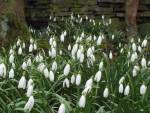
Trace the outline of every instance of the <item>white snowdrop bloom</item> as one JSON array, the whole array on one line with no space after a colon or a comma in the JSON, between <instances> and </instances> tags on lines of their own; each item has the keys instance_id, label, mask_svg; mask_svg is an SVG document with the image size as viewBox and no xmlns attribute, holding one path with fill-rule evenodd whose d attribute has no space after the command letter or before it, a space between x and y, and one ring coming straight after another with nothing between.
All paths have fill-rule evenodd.
<instances>
[{"instance_id":1,"label":"white snowdrop bloom","mask_svg":"<svg viewBox=\"0 0 150 113\"><path fill-rule=\"evenodd\" d=\"M135 68L132 70L132 74L134 78L137 74L137 70Z\"/></svg>"},{"instance_id":2,"label":"white snowdrop bloom","mask_svg":"<svg viewBox=\"0 0 150 113\"><path fill-rule=\"evenodd\" d=\"M137 65L135 65L134 68L135 69L138 71L140 70L140 67Z\"/></svg>"},{"instance_id":3,"label":"white snowdrop bloom","mask_svg":"<svg viewBox=\"0 0 150 113\"><path fill-rule=\"evenodd\" d=\"M83 63L84 59L84 54L82 52L79 59L80 63Z\"/></svg>"},{"instance_id":4,"label":"white snowdrop bloom","mask_svg":"<svg viewBox=\"0 0 150 113\"><path fill-rule=\"evenodd\" d=\"M22 76L20 80L19 81L18 88L21 89L19 88L25 89L26 87L26 80L25 76Z\"/></svg>"},{"instance_id":5,"label":"white snowdrop bloom","mask_svg":"<svg viewBox=\"0 0 150 113\"><path fill-rule=\"evenodd\" d=\"M94 46L90 47L92 48L92 53L96 52L95 51L95 47Z\"/></svg>"},{"instance_id":6,"label":"white snowdrop bloom","mask_svg":"<svg viewBox=\"0 0 150 113\"><path fill-rule=\"evenodd\" d=\"M78 49L77 54L77 59L80 59L80 57L82 53L81 49Z\"/></svg>"},{"instance_id":7,"label":"white snowdrop bloom","mask_svg":"<svg viewBox=\"0 0 150 113\"><path fill-rule=\"evenodd\" d=\"M14 69L12 67L9 72L9 78L14 78Z\"/></svg>"},{"instance_id":8,"label":"white snowdrop bloom","mask_svg":"<svg viewBox=\"0 0 150 113\"><path fill-rule=\"evenodd\" d=\"M49 72L47 68L46 67L43 71L45 77L48 78L49 76Z\"/></svg>"},{"instance_id":9,"label":"white snowdrop bloom","mask_svg":"<svg viewBox=\"0 0 150 113\"><path fill-rule=\"evenodd\" d=\"M122 95L124 88L122 82L119 86L119 93L121 93Z\"/></svg>"},{"instance_id":10,"label":"white snowdrop bloom","mask_svg":"<svg viewBox=\"0 0 150 113\"><path fill-rule=\"evenodd\" d=\"M142 50L141 46L138 46L138 50L141 54Z\"/></svg>"},{"instance_id":11,"label":"white snowdrop bloom","mask_svg":"<svg viewBox=\"0 0 150 113\"><path fill-rule=\"evenodd\" d=\"M34 86L32 85L30 85L27 89L27 91L26 96L29 97L32 95Z\"/></svg>"},{"instance_id":12,"label":"white snowdrop bloom","mask_svg":"<svg viewBox=\"0 0 150 113\"><path fill-rule=\"evenodd\" d=\"M72 50L71 49L71 45L69 43L68 47L68 51Z\"/></svg>"},{"instance_id":13,"label":"white snowdrop bloom","mask_svg":"<svg viewBox=\"0 0 150 113\"><path fill-rule=\"evenodd\" d=\"M30 78L27 84L27 88L31 85L33 85L33 80L31 79Z\"/></svg>"},{"instance_id":14,"label":"white snowdrop bloom","mask_svg":"<svg viewBox=\"0 0 150 113\"><path fill-rule=\"evenodd\" d=\"M102 39L101 35L100 35L97 40L97 44L98 46L101 45L102 41Z\"/></svg>"},{"instance_id":15,"label":"white snowdrop bloom","mask_svg":"<svg viewBox=\"0 0 150 113\"><path fill-rule=\"evenodd\" d=\"M66 110L64 109L66 109L64 104L61 104L59 108L57 113L65 113Z\"/></svg>"},{"instance_id":16,"label":"white snowdrop bloom","mask_svg":"<svg viewBox=\"0 0 150 113\"><path fill-rule=\"evenodd\" d=\"M12 53L9 58L9 63L13 63L14 61L14 55Z\"/></svg>"},{"instance_id":17,"label":"white snowdrop bloom","mask_svg":"<svg viewBox=\"0 0 150 113\"><path fill-rule=\"evenodd\" d=\"M131 56L131 62L134 62L138 57L137 53L135 51Z\"/></svg>"},{"instance_id":18,"label":"white snowdrop bloom","mask_svg":"<svg viewBox=\"0 0 150 113\"><path fill-rule=\"evenodd\" d=\"M21 55L22 53L22 47L20 46L18 50L18 55Z\"/></svg>"},{"instance_id":19,"label":"white snowdrop bloom","mask_svg":"<svg viewBox=\"0 0 150 113\"><path fill-rule=\"evenodd\" d=\"M37 50L37 46L34 42L33 47L34 48L32 49Z\"/></svg>"},{"instance_id":20,"label":"white snowdrop bloom","mask_svg":"<svg viewBox=\"0 0 150 113\"><path fill-rule=\"evenodd\" d=\"M29 52L32 52L33 50L33 44L30 44L29 48Z\"/></svg>"},{"instance_id":21,"label":"white snowdrop bloom","mask_svg":"<svg viewBox=\"0 0 150 113\"><path fill-rule=\"evenodd\" d=\"M61 42L64 42L64 34L61 34L60 39Z\"/></svg>"},{"instance_id":22,"label":"white snowdrop bloom","mask_svg":"<svg viewBox=\"0 0 150 113\"><path fill-rule=\"evenodd\" d=\"M73 59L75 59L75 55L78 49L78 44L77 43L75 44L74 45L72 49L71 54L72 55Z\"/></svg>"},{"instance_id":23,"label":"white snowdrop bloom","mask_svg":"<svg viewBox=\"0 0 150 113\"><path fill-rule=\"evenodd\" d=\"M3 62L1 65L0 63L0 76L3 77L1 76L6 76L6 66Z\"/></svg>"},{"instance_id":24,"label":"white snowdrop bloom","mask_svg":"<svg viewBox=\"0 0 150 113\"><path fill-rule=\"evenodd\" d=\"M9 54L14 54L14 50L11 48L9 52Z\"/></svg>"},{"instance_id":25,"label":"white snowdrop bloom","mask_svg":"<svg viewBox=\"0 0 150 113\"><path fill-rule=\"evenodd\" d=\"M30 42L32 45L34 41L33 38L30 38Z\"/></svg>"},{"instance_id":26,"label":"white snowdrop bloom","mask_svg":"<svg viewBox=\"0 0 150 113\"><path fill-rule=\"evenodd\" d=\"M32 63L30 58L28 58L27 62L27 66L31 66Z\"/></svg>"},{"instance_id":27,"label":"white snowdrop bloom","mask_svg":"<svg viewBox=\"0 0 150 113\"><path fill-rule=\"evenodd\" d=\"M124 75L123 77L120 78L119 83L120 84L122 84L125 79Z\"/></svg>"},{"instance_id":28,"label":"white snowdrop bloom","mask_svg":"<svg viewBox=\"0 0 150 113\"><path fill-rule=\"evenodd\" d=\"M148 40L144 39L141 46L144 47L148 46L147 45L147 41Z\"/></svg>"},{"instance_id":29,"label":"white snowdrop bloom","mask_svg":"<svg viewBox=\"0 0 150 113\"><path fill-rule=\"evenodd\" d=\"M125 96L129 95L130 90L130 86L128 84L125 88L124 93Z\"/></svg>"},{"instance_id":30,"label":"white snowdrop bloom","mask_svg":"<svg viewBox=\"0 0 150 113\"><path fill-rule=\"evenodd\" d=\"M49 45L52 45L53 41L53 38L50 38L49 41Z\"/></svg>"},{"instance_id":31,"label":"white snowdrop bloom","mask_svg":"<svg viewBox=\"0 0 150 113\"><path fill-rule=\"evenodd\" d=\"M146 93L147 88L148 87L144 85L146 84L142 84L140 87L140 94L143 95Z\"/></svg>"},{"instance_id":32,"label":"white snowdrop bloom","mask_svg":"<svg viewBox=\"0 0 150 113\"><path fill-rule=\"evenodd\" d=\"M16 69L14 68L16 68L15 63L12 63L12 68Z\"/></svg>"},{"instance_id":33,"label":"white snowdrop bloom","mask_svg":"<svg viewBox=\"0 0 150 113\"><path fill-rule=\"evenodd\" d=\"M81 82L81 75L79 73L76 77L76 85L79 86Z\"/></svg>"},{"instance_id":34,"label":"white snowdrop bloom","mask_svg":"<svg viewBox=\"0 0 150 113\"><path fill-rule=\"evenodd\" d=\"M93 79L91 77L90 79L86 81L85 88L93 85Z\"/></svg>"},{"instance_id":35,"label":"white snowdrop bloom","mask_svg":"<svg viewBox=\"0 0 150 113\"><path fill-rule=\"evenodd\" d=\"M37 68L40 72L43 72L44 68L46 67L44 63L40 63Z\"/></svg>"},{"instance_id":36,"label":"white snowdrop bloom","mask_svg":"<svg viewBox=\"0 0 150 113\"><path fill-rule=\"evenodd\" d=\"M22 67L23 70L26 70L27 66L26 62L23 62Z\"/></svg>"},{"instance_id":37,"label":"white snowdrop bloom","mask_svg":"<svg viewBox=\"0 0 150 113\"><path fill-rule=\"evenodd\" d=\"M56 71L57 69L57 62L55 60L52 64L52 71Z\"/></svg>"},{"instance_id":38,"label":"white snowdrop bloom","mask_svg":"<svg viewBox=\"0 0 150 113\"><path fill-rule=\"evenodd\" d=\"M64 75L67 76L70 72L70 64L66 64L65 68L64 69Z\"/></svg>"},{"instance_id":39,"label":"white snowdrop bloom","mask_svg":"<svg viewBox=\"0 0 150 113\"><path fill-rule=\"evenodd\" d=\"M21 42L21 40L19 38L17 41L17 46L20 46Z\"/></svg>"},{"instance_id":40,"label":"white snowdrop bloom","mask_svg":"<svg viewBox=\"0 0 150 113\"><path fill-rule=\"evenodd\" d=\"M57 44L55 40L54 40L52 44L53 47L56 48Z\"/></svg>"},{"instance_id":41,"label":"white snowdrop bloom","mask_svg":"<svg viewBox=\"0 0 150 113\"><path fill-rule=\"evenodd\" d=\"M72 75L71 78L71 83L74 84L75 82L75 75Z\"/></svg>"},{"instance_id":42,"label":"white snowdrop bloom","mask_svg":"<svg viewBox=\"0 0 150 113\"><path fill-rule=\"evenodd\" d=\"M23 41L22 48L25 49L25 43Z\"/></svg>"},{"instance_id":43,"label":"white snowdrop bloom","mask_svg":"<svg viewBox=\"0 0 150 113\"><path fill-rule=\"evenodd\" d=\"M82 92L82 95L85 95L91 92L92 86L89 86L85 88L84 89Z\"/></svg>"},{"instance_id":44,"label":"white snowdrop bloom","mask_svg":"<svg viewBox=\"0 0 150 113\"><path fill-rule=\"evenodd\" d=\"M30 112L32 109L34 105L34 97L32 96L31 95L24 107L24 111L26 112Z\"/></svg>"},{"instance_id":45,"label":"white snowdrop bloom","mask_svg":"<svg viewBox=\"0 0 150 113\"><path fill-rule=\"evenodd\" d=\"M54 58L56 57L56 49L52 47L51 52L51 57Z\"/></svg>"},{"instance_id":46,"label":"white snowdrop bloom","mask_svg":"<svg viewBox=\"0 0 150 113\"><path fill-rule=\"evenodd\" d=\"M100 70L96 73L96 74L94 78L95 81L98 82L101 80L101 76L102 74Z\"/></svg>"},{"instance_id":47,"label":"white snowdrop bloom","mask_svg":"<svg viewBox=\"0 0 150 113\"><path fill-rule=\"evenodd\" d=\"M60 49L59 54L62 55L63 51L62 53L62 49L61 51Z\"/></svg>"},{"instance_id":48,"label":"white snowdrop bloom","mask_svg":"<svg viewBox=\"0 0 150 113\"><path fill-rule=\"evenodd\" d=\"M112 38L113 41L114 39L114 33L111 38Z\"/></svg>"},{"instance_id":49,"label":"white snowdrop bloom","mask_svg":"<svg viewBox=\"0 0 150 113\"><path fill-rule=\"evenodd\" d=\"M103 70L103 61L101 61L99 65L99 70Z\"/></svg>"},{"instance_id":50,"label":"white snowdrop bloom","mask_svg":"<svg viewBox=\"0 0 150 113\"><path fill-rule=\"evenodd\" d=\"M144 68L148 67L147 66L146 59L143 57L141 61L141 66Z\"/></svg>"},{"instance_id":51,"label":"white snowdrop bloom","mask_svg":"<svg viewBox=\"0 0 150 113\"><path fill-rule=\"evenodd\" d=\"M135 52L136 52L136 50L137 48L135 43L132 43L132 51Z\"/></svg>"},{"instance_id":52,"label":"white snowdrop bloom","mask_svg":"<svg viewBox=\"0 0 150 113\"><path fill-rule=\"evenodd\" d=\"M88 48L87 53L87 57L90 57L93 53L92 48Z\"/></svg>"},{"instance_id":53,"label":"white snowdrop bloom","mask_svg":"<svg viewBox=\"0 0 150 113\"><path fill-rule=\"evenodd\" d=\"M111 50L109 54L109 59L113 59L113 55Z\"/></svg>"},{"instance_id":54,"label":"white snowdrop bloom","mask_svg":"<svg viewBox=\"0 0 150 113\"><path fill-rule=\"evenodd\" d=\"M48 52L48 53L51 58L52 54L51 50L48 51Z\"/></svg>"},{"instance_id":55,"label":"white snowdrop bloom","mask_svg":"<svg viewBox=\"0 0 150 113\"><path fill-rule=\"evenodd\" d=\"M82 95L80 98L79 103L78 104L80 108L84 108L86 104L86 99L85 95Z\"/></svg>"},{"instance_id":56,"label":"white snowdrop bloom","mask_svg":"<svg viewBox=\"0 0 150 113\"><path fill-rule=\"evenodd\" d=\"M52 83L54 80L54 75L53 71L50 71L49 74L49 78Z\"/></svg>"},{"instance_id":57,"label":"white snowdrop bloom","mask_svg":"<svg viewBox=\"0 0 150 113\"><path fill-rule=\"evenodd\" d=\"M67 77L63 82L63 87L65 87L69 88L70 84L69 85L69 81Z\"/></svg>"},{"instance_id":58,"label":"white snowdrop bloom","mask_svg":"<svg viewBox=\"0 0 150 113\"><path fill-rule=\"evenodd\" d=\"M141 39L139 37L138 40L139 44L141 41Z\"/></svg>"},{"instance_id":59,"label":"white snowdrop bloom","mask_svg":"<svg viewBox=\"0 0 150 113\"><path fill-rule=\"evenodd\" d=\"M107 98L109 94L109 91L107 87L104 89L103 96L105 98Z\"/></svg>"},{"instance_id":60,"label":"white snowdrop bloom","mask_svg":"<svg viewBox=\"0 0 150 113\"><path fill-rule=\"evenodd\" d=\"M92 62L92 63L96 61L95 57L92 53L90 57Z\"/></svg>"}]
</instances>

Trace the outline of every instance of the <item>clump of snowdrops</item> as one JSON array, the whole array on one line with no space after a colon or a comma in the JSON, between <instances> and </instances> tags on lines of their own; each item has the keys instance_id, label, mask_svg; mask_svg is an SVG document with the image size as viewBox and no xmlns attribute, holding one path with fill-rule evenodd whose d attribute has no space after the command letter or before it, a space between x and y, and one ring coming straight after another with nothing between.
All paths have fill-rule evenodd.
<instances>
[{"instance_id":1,"label":"clump of snowdrops","mask_svg":"<svg viewBox=\"0 0 150 113\"><path fill-rule=\"evenodd\" d=\"M143 113L150 112L150 94L148 90L149 88L150 79L149 42L149 38L145 36L145 39L136 38L132 38L130 42L126 43L122 43L122 39L118 39L121 35L120 31L112 31L109 29L111 26L111 19L105 19L104 15L100 21L99 21L85 17L76 16L71 15L70 19L63 19L58 21L56 18L50 18L50 22L57 23L57 26L53 26L49 25L45 31L38 33L34 30L30 28L31 34L30 42L24 42L24 40L19 39L11 45L9 50L1 49L0 60L0 112L4 113L19 113L23 112L42 113L125 113L132 112ZM46 49L39 46L42 42L38 40L42 37L44 37L48 46ZM114 45L110 47L109 45Z\"/></svg>"}]
</instances>

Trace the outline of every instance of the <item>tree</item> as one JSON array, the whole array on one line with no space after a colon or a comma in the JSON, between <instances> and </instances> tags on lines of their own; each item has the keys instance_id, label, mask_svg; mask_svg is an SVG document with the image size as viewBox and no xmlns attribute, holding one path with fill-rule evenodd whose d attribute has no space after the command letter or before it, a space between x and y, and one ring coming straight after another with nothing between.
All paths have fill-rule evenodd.
<instances>
[{"instance_id":1,"label":"tree","mask_svg":"<svg viewBox=\"0 0 150 113\"><path fill-rule=\"evenodd\" d=\"M7 42L10 42L14 40L17 36L21 36L22 34L26 33L27 28L26 25L24 11L24 0L0 0L0 43L1 41L0 45L2 46L6 45Z\"/></svg>"},{"instance_id":2,"label":"tree","mask_svg":"<svg viewBox=\"0 0 150 113\"><path fill-rule=\"evenodd\" d=\"M137 15L139 4L139 0L126 0L126 5L125 9L126 17L125 15L127 26L127 35L128 37L132 36L136 36L137 34Z\"/></svg>"}]
</instances>

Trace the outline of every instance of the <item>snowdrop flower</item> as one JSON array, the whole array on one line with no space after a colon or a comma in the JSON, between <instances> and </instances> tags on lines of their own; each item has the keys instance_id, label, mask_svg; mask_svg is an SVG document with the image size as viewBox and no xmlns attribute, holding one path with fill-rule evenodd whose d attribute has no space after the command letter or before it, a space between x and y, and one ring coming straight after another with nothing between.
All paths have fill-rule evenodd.
<instances>
[{"instance_id":1,"label":"snowdrop flower","mask_svg":"<svg viewBox=\"0 0 150 113\"><path fill-rule=\"evenodd\" d=\"M70 65L68 64L67 63L64 69L64 75L67 76L70 72Z\"/></svg>"},{"instance_id":2,"label":"snowdrop flower","mask_svg":"<svg viewBox=\"0 0 150 113\"><path fill-rule=\"evenodd\" d=\"M125 78L124 76L120 78L119 83L120 84L122 84Z\"/></svg>"},{"instance_id":3,"label":"snowdrop flower","mask_svg":"<svg viewBox=\"0 0 150 113\"><path fill-rule=\"evenodd\" d=\"M102 70L103 68L103 61L101 61L99 65L99 70Z\"/></svg>"},{"instance_id":4,"label":"snowdrop flower","mask_svg":"<svg viewBox=\"0 0 150 113\"><path fill-rule=\"evenodd\" d=\"M138 57L137 53L135 51L131 56L131 62L134 62Z\"/></svg>"},{"instance_id":5,"label":"snowdrop flower","mask_svg":"<svg viewBox=\"0 0 150 113\"><path fill-rule=\"evenodd\" d=\"M27 66L31 66L32 62L31 64L31 59L29 57L27 61Z\"/></svg>"},{"instance_id":6,"label":"snowdrop flower","mask_svg":"<svg viewBox=\"0 0 150 113\"><path fill-rule=\"evenodd\" d=\"M144 68L146 68L147 64L146 63L146 59L143 57L141 61L141 66Z\"/></svg>"},{"instance_id":7,"label":"snowdrop flower","mask_svg":"<svg viewBox=\"0 0 150 113\"><path fill-rule=\"evenodd\" d=\"M128 84L125 88L124 93L125 96L129 95L130 90L130 86Z\"/></svg>"},{"instance_id":8,"label":"snowdrop flower","mask_svg":"<svg viewBox=\"0 0 150 113\"><path fill-rule=\"evenodd\" d=\"M84 59L84 54L82 52L79 59L80 63L83 63Z\"/></svg>"},{"instance_id":9,"label":"snowdrop flower","mask_svg":"<svg viewBox=\"0 0 150 113\"><path fill-rule=\"evenodd\" d=\"M34 42L33 47L34 48L32 49L37 50L37 46Z\"/></svg>"},{"instance_id":10,"label":"snowdrop flower","mask_svg":"<svg viewBox=\"0 0 150 113\"><path fill-rule=\"evenodd\" d=\"M119 93L123 94L121 93L123 93L123 89L124 89L122 82L119 86Z\"/></svg>"},{"instance_id":11,"label":"snowdrop flower","mask_svg":"<svg viewBox=\"0 0 150 113\"><path fill-rule=\"evenodd\" d=\"M63 104L61 104L59 108L57 113L65 113L65 105Z\"/></svg>"},{"instance_id":12,"label":"snowdrop flower","mask_svg":"<svg viewBox=\"0 0 150 113\"><path fill-rule=\"evenodd\" d=\"M109 59L113 60L111 59L113 59L113 55L111 50L109 54Z\"/></svg>"},{"instance_id":13,"label":"snowdrop flower","mask_svg":"<svg viewBox=\"0 0 150 113\"><path fill-rule=\"evenodd\" d=\"M25 49L25 43L23 41L22 48Z\"/></svg>"},{"instance_id":14,"label":"snowdrop flower","mask_svg":"<svg viewBox=\"0 0 150 113\"><path fill-rule=\"evenodd\" d=\"M72 58L75 59L75 55L77 51L78 47L78 44L77 43L75 44L74 45L71 52Z\"/></svg>"},{"instance_id":15,"label":"snowdrop flower","mask_svg":"<svg viewBox=\"0 0 150 113\"><path fill-rule=\"evenodd\" d=\"M62 50L61 51L60 49L59 54L62 55Z\"/></svg>"},{"instance_id":16,"label":"snowdrop flower","mask_svg":"<svg viewBox=\"0 0 150 113\"><path fill-rule=\"evenodd\" d=\"M132 43L132 51L135 52L136 52L136 50L137 48L135 43Z\"/></svg>"},{"instance_id":17,"label":"snowdrop flower","mask_svg":"<svg viewBox=\"0 0 150 113\"><path fill-rule=\"evenodd\" d=\"M19 88L25 89L26 87L26 80L25 76L22 76L20 80L19 81L18 88L21 89Z\"/></svg>"},{"instance_id":18,"label":"snowdrop flower","mask_svg":"<svg viewBox=\"0 0 150 113\"><path fill-rule=\"evenodd\" d=\"M98 46L101 45L102 41L102 39L101 35L100 35L97 40L97 44Z\"/></svg>"},{"instance_id":19,"label":"snowdrop flower","mask_svg":"<svg viewBox=\"0 0 150 113\"><path fill-rule=\"evenodd\" d=\"M11 48L9 52L9 54L14 54L14 50Z\"/></svg>"},{"instance_id":20,"label":"snowdrop flower","mask_svg":"<svg viewBox=\"0 0 150 113\"><path fill-rule=\"evenodd\" d=\"M21 40L19 38L17 41L17 45L18 47L21 43Z\"/></svg>"},{"instance_id":21,"label":"snowdrop flower","mask_svg":"<svg viewBox=\"0 0 150 113\"><path fill-rule=\"evenodd\" d=\"M3 62L1 65L0 63L0 77L5 76L6 76L6 66Z\"/></svg>"},{"instance_id":22,"label":"snowdrop flower","mask_svg":"<svg viewBox=\"0 0 150 113\"><path fill-rule=\"evenodd\" d=\"M18 55L21 55L22 54L22 50L21 45L18 50Z\"/></svg>"},{"instance_id":23,"label":"snowdrop flower","mask_svg":"<svg viewBox=\"0 0 150 113\"><path fill-rule=\"evenodd\" d=\"M79 103L78 104L80 108L84 108L86 103L86 99L85 95L82 95L80 98Z\"/></svg>"},{"instance_id":24,"label":"snowdrop flower","mask_svg":"<svg viewBox=\"0 0 150 113\"><path fill-rule=\"evenodd\" d=\"M32 52L33 50L33 44L30 44L29 48L29 52Z\"/></svg>"},{"instance_id":25,"label":"snowdrop flower","mask_svg":"<svg viewBox=\"0 0 150 113\"><path fill-rule=\"evenodd\" d=\"M43 71L45 67L45 64L44 63L40 63L37 68L40 72L44 72Z\"/></svg>"},{"instance_id":26,"label":"snowdrop flower","mask_svg":"<svg viewBox=\"0 0 150 113\"><path fill-rule=\"evenodd\" d=\"M13 63L14 61L14 55L12 53L9 58L9 63Z\"/></svg>"},{"instance_id":27,"label":"snowdrop flower","mask_svg":"<svg viewBox=\"0 0 150 113\"><path fill-rule=\"evenodd\" d=\"M32 85L30 85L27 89L27 91L26 96L29 97L32 95L34 86Z\"/></svg>"},{"instance_id":28,"label":"snowdrop flower","mask_svg":"<svg viewBox=\"0 0 150 113\"><path fill-rule=\"evenodd\" d=\"M148 46L147 45L147 41L148 40L144 39L141 46L144 47Z\"/></svg>"},{"instance_id":29,"label":"snowdrop flower","mask_svg":"<svg viewBox=\"0 0 150 113\"><path fill-rule=\"evenodd\" d=\"M85 88L93 85L93 79L91 77L90 79L86 81Z\"/></svg>"},{"instance_id":30,"label":"snowdrop flower","mask_svg":"<svg viewBox=\"0 0 150 113\"><path fill-rule=\"evenodd\" d=\"M81 82L81 75L79 73L76 78L76 85L79 86Z\"/></svg>"},{"instance_id":31,"label":"snowdrop flower","mask_svg":"<svg viewBox=\"0 0 150 113\"><path fill-rule=\"evenodd\" d=\"M9 72L9 78L14 78L14 69L12 67Z\"/></svg>"},{"instance_id":32,"label":"snowdrop flower","mask_svg":"<svg viewBox=\"0 0 150 113\"><path fill-rule=\"evenodd\" d=\"M51 53L51 57L54 58L56 57L56 49L53 47L52 46Z\"/></svg>"},{"instance_id":33,"label":"snowdrop flower","mask_svg":"<svg viewBox=\"0 0 150 113\"><path fill-rule=\"evenodd\" d=\"M87 57L90 57L93 53L92 48L88 48L87 53Z\"/></svg>"},{"instance_id":34,"label":"snowdrop flower","mask_svg":"<svg viewBox=\"0 0 150 113\"><path fill-rule=\"evenodd\" d=\"M80 59L80 57L82 53L81 49L78 49L77 54L77 59Z\"/></svg>"},{"instance_id":35,"label":"snowdrop flower","mask_svg":"<svg viewBox=\"0 0 150 113\"><path fill-rule=\"evenodd\" d=\"M133 77L135 77L137 74L137 70L134 68L132 72Z\"/></svg>"},{"instance_id":36,"label":"snowdrop flower","mask_svg":"<svg viewBox=\"0 0 150 113\"><path fill-rule=\"evenodd\" d=\"M71 78L71 83L74 84L75 82L75 75L72 75Z\"/></svg>"},{"instance_id":37,"label":"snowdrop flower","mask_svg":"<svg viewBox=\"0 0 150 113\"><path fill-rule=\"evenodd\" d=\"M56 71L57 69L57 62L55 60L52 65L52 71Z\"/></svg>"},{"instance_id":38,"label":"snowdrop flower","mask_svg":"<svg viewBox=\"0 0 150 113\"><path fill-rule=\"evenodd\" d=\"M30 42L32 45L34 41L33 38L30 38Z\"/></svg>"},{"instance_id":39,"label":"snowdrop flower","mask_svg":"<svg viewBox=\"0 0 150 113\"><path fill-rule=\"evenodd\" d=\"M85 87L86 88L82 91L82 95L86 95L86 94L91 92L92 86L89 86Z\"/></svg>"},{"instance_id":40,"label":"snowdrop flower","mask_svg":"<svg viewBox=\"0 0 150 113\"><path fill-rule=\"evenodd\" d=\"M31 79L30 78L27 84L27 88L29 88L30 85L33 85L33 80Z\"/></svg>"},{"instance_id":41,"label":"snowdrop flower","mask_svg":"<svg viewBox=\"0 0 150 113\"><path fill-rule=\"evenodd\" d=\"M49 76L49 72L47 68L45 68L43 72L45 77L48 78Z\"/></svg>"},{"instance_id":42,"label":"snowdrop flower","mask_svg":"<svg viewBox=\"0 0 150 113\"><path fill-rule=\"evenodd\" d=\"M141 46L138 46L138 50L141 54L142 50Z\"/></svg>"},{"instance_id":43,"label":"snowdrop flower","mask_svg":"<svg viewBox=\"0 0 150 113\"><path fill-rule=\"evenodd\" d=\"M107 98L109 94L109 91L107 87L104 89L103 96L105 98Z\"/></svg>"},{"instance_id":44,"label":"snowdrop flower","mask_svg":"<svg viewBox=\"0 0 150 113\"><path fill-rule=\"evenodd\" d=\"M26 70L27 66L26 62L23 62L22 67L23 70Z\"/></svg>"},{"instance_id":45,"label":"snowdrop flower","mask_svg":"<svg viewBox=\"0 0 150 113\"><path fill-rule=\"evenodd\" d=\"M101 80L101 71L99 70L96 74L94 79L97 83L98 82Z\"/></svg>"},{"instance_id":46,"label":"snowdrop flower","mask_svg":"<svg viewBox=\"0 0 150 113\"><path fill-rule=\"evenodd\" d=\"M54 80L54 75L53 71L50 71L49 74L49 78L52 83Z\"/></svg>"},{"instance_id":47,"label":"snowdrop flower","mask_svg":"<svg viewBox=\"0 0 150 113\"><path fill-rule=\"evenodd\" d=\"M146 84L142 84L140 88L140 94L143 95L146 93L147 88L148 87L144 85Z\"/></svg>"},{"instance_id":48,"label":"snowdrop flower","mask_svg":"<svg viewBox=\"0 0 150 113\"><path fill-rule=\"evenodd\" d=\"M68 47L68 51L72 50L71 49L71 45L69 43Z\"/></svg>"},{"instance_id":49,"label":"snowdrop flower","mask_svg":"<svg viewBox=\"0 0 150 113\"><path fill-rule=\"evenodd\" d=\"M25 112L29 111L29 113L32 109L34 105L34 97L32 96L31 95L27 102L25 106L24 105L24 110Z\"/></svg>"},{"instance_id":50,"label":"snowdrop flower","mask_svg":"<svg viewBox=\"0 0 150 113\"><path fill-rule=\"evenodd\" d=\"M69 88L70 84L69 86L69 81L67 77L63 82L63 87L65 87Z\"/></svg>"},{"instance_id":51,"label":"snowdrop flower","mask_svg":"<svg viewBox=\"0 0 150 113\"><path fill-rule=\"evenodd\" d=\"M60 38L61 42L64 42L64 34L61 34Z\"/></svg>"}]
</instances>

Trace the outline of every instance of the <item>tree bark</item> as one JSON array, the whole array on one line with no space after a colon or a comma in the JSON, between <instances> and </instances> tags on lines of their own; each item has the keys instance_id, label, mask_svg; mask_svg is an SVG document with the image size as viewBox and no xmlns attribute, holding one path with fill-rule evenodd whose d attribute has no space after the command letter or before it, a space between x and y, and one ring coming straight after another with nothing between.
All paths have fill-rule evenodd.
<instances>
[{"instance_id":1,"label":"tree bark","mask_svg":"<svg viewBox=\"0 0 150 113\"><path fill-rule=\"evenodd\" d=\"M139 4L139 0L126 0L126 5L125 10L126 16L125 16L127 27L127 35L128 37L132 36L136 36L137 34L137 16Z\"/></svg>"},{"instance_id":2,"label":"tree bark","mask_svg":"<svg viewBox=\"0 0 150 113\"><path fill-rule=\"evenodd\" d=\"M26 32L26 26L24 10L24 0L0 0L0 32L1 30L0 35L0 46L4 46L8 44L5 43L13 42L17 36L20 36Z\"/></svg>"}]
</instances>

